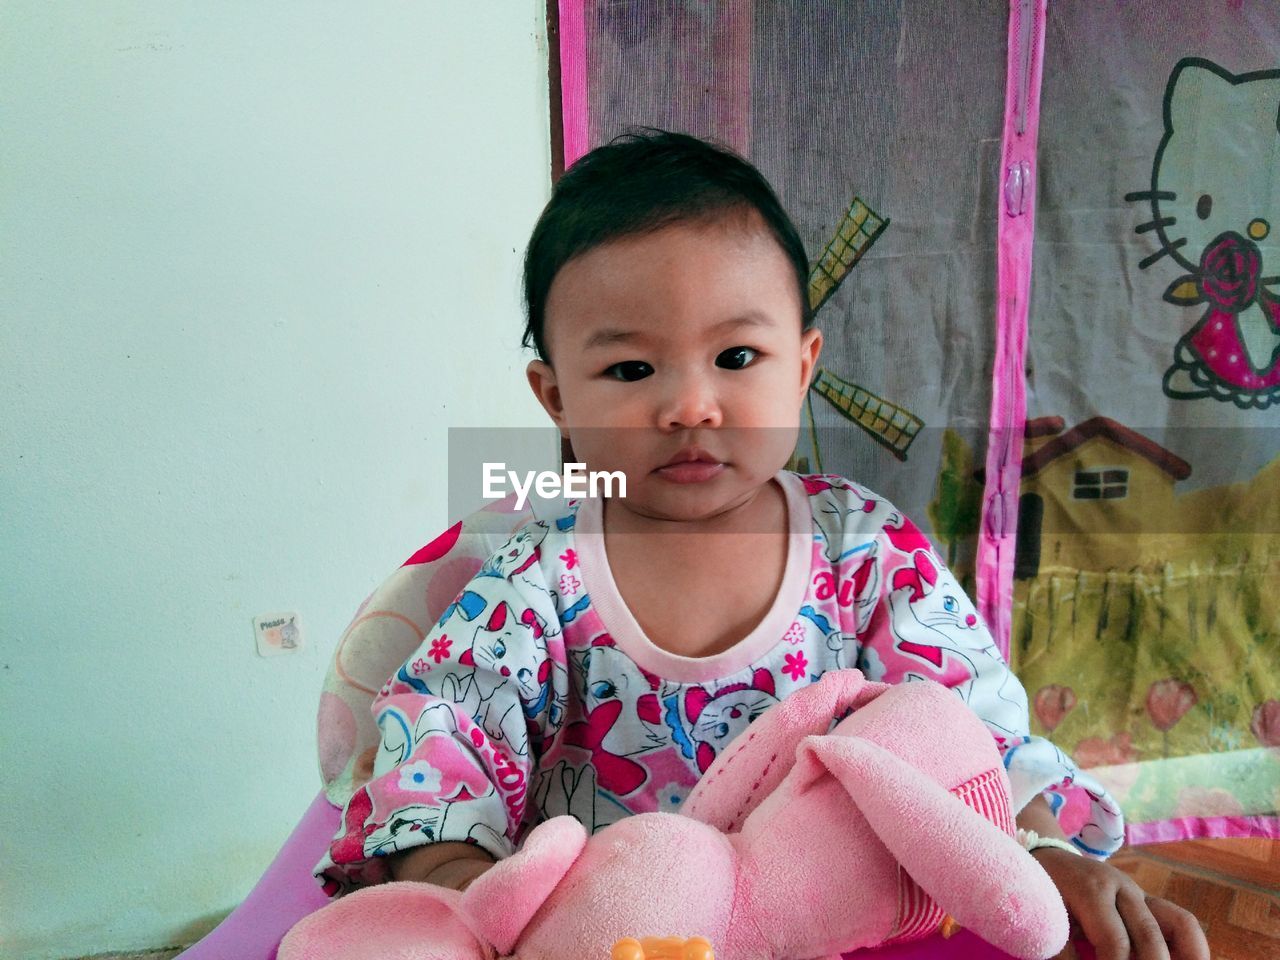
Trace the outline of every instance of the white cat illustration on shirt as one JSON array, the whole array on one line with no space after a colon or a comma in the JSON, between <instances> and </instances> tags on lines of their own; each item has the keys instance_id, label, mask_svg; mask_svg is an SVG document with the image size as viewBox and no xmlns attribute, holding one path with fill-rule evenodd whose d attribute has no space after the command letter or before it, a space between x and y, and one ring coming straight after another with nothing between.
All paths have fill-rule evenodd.
<instances>
[{"instance_id":1,"label":"white cat illustration on shirt","mask_svg":"<svg viewBox=\"0 0 1280 960\"><path fill-rule=\"evenodd\" d=\"M447 674L442 683L443 695L463 707L493 740L505 742L516 755L528 753L528 729L522 702L538 700L552 667L547 654L544 623L532 608L526 608L518 616L504 600L493 607L487 620L476 628L472 644L458 659L459 666L472 668L469 674ZM512 686L515 702L506 697L495 700L495 693L507 686Z\"/></svg>"},{"instance_id":2,"label":"white cat illustration on shirt","mask_svg":"<svg viewBox=\"0 0 1280 960\"><path fill-rule=\"evenodd\" d=\"M1025 693L1005 664L989 633L979 621L976 610L950 572L925 550L919 549L912 553L912 565L894 570L890 595L891 625L897 650L932 666L940 679L953 687L967 703L973 702L975 691L986 689L994 678L999 678L999 685L987 703L1000 706L985 708L983 718L989 725L1014 734L1028 712ZM948 656L963 661L964 667L947 663Z\"/></svg>"}]
</instances>

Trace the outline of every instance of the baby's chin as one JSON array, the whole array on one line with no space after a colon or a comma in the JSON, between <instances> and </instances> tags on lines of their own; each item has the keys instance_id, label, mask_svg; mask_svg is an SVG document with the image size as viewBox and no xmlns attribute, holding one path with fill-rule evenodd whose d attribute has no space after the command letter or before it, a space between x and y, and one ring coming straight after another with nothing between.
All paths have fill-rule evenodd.
<instances>
[{"instance_id":1,"label":"baby's chin","mask_svg":"<svg viewBox=\"0 0 1280 960\"><path fill-rule=\"evenodd\" d=\"M616 506L639 518L676 524L698 524L732 520L734 514L748 508L754 499L771 480L772 475L757 482L734 483L718 480L702 484L671 484L661 480L651 480L634 496L630 495Z\"/></svg>"}]
</instances>

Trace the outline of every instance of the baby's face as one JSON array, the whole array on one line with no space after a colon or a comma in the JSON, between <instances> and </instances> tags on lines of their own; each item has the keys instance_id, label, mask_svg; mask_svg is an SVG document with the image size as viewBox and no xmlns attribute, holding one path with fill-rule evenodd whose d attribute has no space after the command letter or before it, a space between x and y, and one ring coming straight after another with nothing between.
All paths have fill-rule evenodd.
<instances>
[{"instance_id":1,"label":"baby's face","mask_svg":"<svg viewBox=\"0 0 1280 960\"><path fill-rule=\"evenodd\" d=\"M593 249L568 263L556 275L548 296L544 336L551 363L531 362L528 375L536 394L589 470L620 470L627 476L627 497L617 505L641 516L672 520L706 519L747 500L785 464L795 446L803 398L822 343L818 330L802 331L796 279L789 260L755 213L704 223L678 223L649 234L626 237Z\"/></svg>"}]
</instances>

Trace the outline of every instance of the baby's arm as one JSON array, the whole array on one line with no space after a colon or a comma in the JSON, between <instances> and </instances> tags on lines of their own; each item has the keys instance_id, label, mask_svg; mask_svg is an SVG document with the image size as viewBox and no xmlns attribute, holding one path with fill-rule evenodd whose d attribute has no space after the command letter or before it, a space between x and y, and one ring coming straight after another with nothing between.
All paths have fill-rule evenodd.
<instances>
[{"instance_id":1,"label":"baby's arm","mask_svg":"<svg viewBox=\"0 0 1280 960\"><path fill-rule=\"evenodd\" d=\"M441 842L396 854L389 858L388 867L392 879L398 881L422 881L463 891L472 881L495 863L491 856L475 845L457 842Z\"/></svg>"},{"instance_id":2,"label":"baby's arm","mask_svg":"<svg viewBox=\"0 0 1280 960\"><path fill-rule=\"evenodd\" d=\"M1193 914L1166 899L1148 895L1132 878L1107 862L1076 854L1057 846L1042 846L1031 853L1054 882L1069 913L1095 951L1098 960L1209 960L1210 954L1204 933ZM1016 817L1019 828L1059 840L1064 834L1042 793L1031 800Z\"/></svg>"},{"instance_id":3,"label":"baby's arm","mask_svg":"<svg viewBox=\"0 0 1280 960\"><path fill-rule=\"evenodd\" d=\"M542 583L534 531L511 541L497 560L472 579L417 648L387 682L371 707L381 734L371 781L355 792L343 814L343 827L315 871L330 892L389 879L427 881L461 890L494 861L513 852L513 838L521 827L542 742L563 722L560 707L566 694L563 648L554 596ZM504 573L518 567L518 578Z\"/></svg>"}]
</instances>

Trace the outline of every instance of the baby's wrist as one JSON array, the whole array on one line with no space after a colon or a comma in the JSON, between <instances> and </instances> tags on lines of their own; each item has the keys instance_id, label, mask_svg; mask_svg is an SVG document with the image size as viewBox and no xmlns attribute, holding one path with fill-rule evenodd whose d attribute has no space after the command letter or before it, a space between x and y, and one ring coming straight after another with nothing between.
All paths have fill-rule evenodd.
<instances>
[{"instance_id":1,"label":"baby's wrist","mask_svg":"<svg viewBox=\"0 0 1280 960\"><path fill-rule=\"evenodd\" d=\"M398 881L430 882L443 886L453 886L457 883L468 882L482 870L469 872L458 864L479 864L486 868L494 862L487 852L475 845L459 842L445 841L418 846L389 856L388 868L391 879Z\"/></svg>"},{"instance_id":2,"label":"baby's wrist","mask_svg":"<svg viewBox=\"0 0 1280 960\"><path fill-rule=\"evenodd\" d=\"M1066 840L1048 836L1041 836L1034 830L1019 828L1015 834L1015 838L1024 849L1033 854L1047 850L1060 850L1079 856L1083 855L1082 851Z\"/></svg>"},{"instance_id":3,"label":"baby's wrist","mask_svg":"<svg viewBox=\"0 0 1280 960\"><path fill-rule=\"evenodd\" d=\"M427 882L463 892L475 879L495 864L491 861L469 858L447 861L434 869L423 879Z\"/></svg>"}]
</instances>

